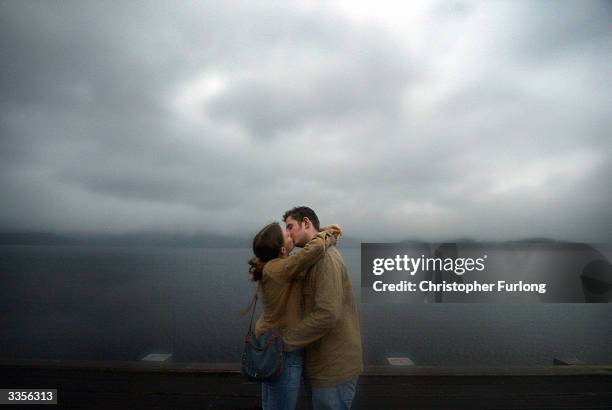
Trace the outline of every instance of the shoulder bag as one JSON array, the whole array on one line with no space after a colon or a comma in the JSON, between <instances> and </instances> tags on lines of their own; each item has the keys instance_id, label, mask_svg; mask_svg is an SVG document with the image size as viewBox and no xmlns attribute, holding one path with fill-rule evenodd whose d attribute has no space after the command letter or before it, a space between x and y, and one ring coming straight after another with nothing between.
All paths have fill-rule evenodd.
<instances>
[{"instance_id":1,"label":"shoulder bag","mask_svg":"<svg viewBox=\"0 0 612 410\"><path fill-rule=\"evenodd\" d=\"M278 378L282 372L283 368L283 343L281 333L275 328L267 331L257 338L253 329L253 320L258 297L256 289L253 301L251 302L252 312L248 331L245 337L245 343L241 363L241 372L248 380L260 382L267 381L272 381Z\"/></svg>"}]
</instances>

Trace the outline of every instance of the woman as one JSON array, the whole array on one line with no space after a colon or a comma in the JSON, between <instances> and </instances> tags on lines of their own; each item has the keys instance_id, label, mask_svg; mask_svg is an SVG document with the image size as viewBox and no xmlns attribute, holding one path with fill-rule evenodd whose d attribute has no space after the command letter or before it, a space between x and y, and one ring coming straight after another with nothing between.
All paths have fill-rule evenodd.
<instances>
[{"instance_id":1,"label":"woman","mask_svg":"<svg viewBox=\"0 0 612 410\"><path fill-rule=\"evenodd\" d=\"M256 324L255 331L257 337L273 327L281 330L298 323L302 317L301 304L302 280L309 268L323 257L326 248L336 243L337 237L342 233L338 225L332 225L322 228L320 232L297 253L289 255L294 246L290 234L276 222L266 225L254 238L253 243L254 256L249 262L252 279L259 282L258 290L260 299L262 300L263 312ZM299 395L300 383L304 360L303 349L285 346L283 370L279 378L272 382L262 382L262 409L294 409Z\"/></svg>"}]
</instances>

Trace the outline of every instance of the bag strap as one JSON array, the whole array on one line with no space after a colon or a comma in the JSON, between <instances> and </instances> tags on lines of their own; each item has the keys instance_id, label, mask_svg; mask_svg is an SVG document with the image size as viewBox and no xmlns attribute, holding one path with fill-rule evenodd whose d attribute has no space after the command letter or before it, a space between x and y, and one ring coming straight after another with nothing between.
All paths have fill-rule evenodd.
<instances>
[{"instance_id":1,"label":"bag strap","mask_svg":"<svg viewBox=\"0 0 612 410\"><path fill-rule=\"evenodd\" d=\"M248 330L246 335L248 336L249 335L254 333L253 330L253 326L254 314L255 314L258 297L258 291L260 286L259 282L256 288L254 295L248 307L241 312L243 316L244 315L250 310L251 310L251 316Z\"/></svg>"}]
</instances>

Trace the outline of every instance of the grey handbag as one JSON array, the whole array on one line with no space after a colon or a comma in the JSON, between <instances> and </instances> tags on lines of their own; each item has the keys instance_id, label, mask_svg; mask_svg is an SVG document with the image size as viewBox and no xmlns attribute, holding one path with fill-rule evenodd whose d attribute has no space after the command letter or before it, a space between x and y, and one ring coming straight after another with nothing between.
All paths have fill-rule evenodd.
<instances>
[{"instance_id":1,"label":"grey handbag","mask_svg":"<svg viewBox=\"0 0 612 410\"><path fill-rule=\"evenodd\" d=\"M241 372L248 380L261 382L266 381L272 381L278 378L282 372L283 368L283 343L281 333L276 329L270 329L257 338L253 330L253 320L258 297L256 292L252 304L252 312L248 331L245 337L245 344L241 362Z\"/></svg>"}]
</instances>

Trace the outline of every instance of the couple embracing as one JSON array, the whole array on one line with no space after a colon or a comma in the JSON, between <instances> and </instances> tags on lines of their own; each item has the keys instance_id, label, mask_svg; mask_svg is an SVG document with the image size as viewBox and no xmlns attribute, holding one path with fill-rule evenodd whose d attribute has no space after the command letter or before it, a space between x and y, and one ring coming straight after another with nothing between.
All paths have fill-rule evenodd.
<instances>
[{"instance_id":1,"label":"couple embracing","mask_svg":"<svg viewBox=\"0 0 612 410\"><path fill-rule=\"evenodd\" d=\"M345 264L335 245L341 233L339 225L320 227L318 217L312 209L302 206L287 211L283 217L285 228L278 223L267 224L253 239L254 257L249 261L252 278L258 282L259 298L262 302L263 312L256 324L255 332L258 337L270 329L280 329L284 344L284 360L282 373L276 380L262 383L262 409L295 409L303 376L306 389L306 395L313 409L350 409L355 392L358 377L363 369L360 327L351 284ZM303 249L290 254L295 245Z\"/></svg>"}]
</instances>

